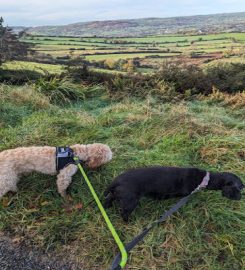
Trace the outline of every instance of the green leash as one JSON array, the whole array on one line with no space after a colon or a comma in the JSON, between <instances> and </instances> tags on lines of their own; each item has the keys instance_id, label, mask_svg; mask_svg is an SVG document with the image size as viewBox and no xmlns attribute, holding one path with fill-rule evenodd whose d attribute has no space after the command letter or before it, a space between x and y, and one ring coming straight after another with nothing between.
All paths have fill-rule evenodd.
<instances>
[{"instance_id":1,"label":"green leash","mask_svg":"<svg viewBox=\"0 0 245 270\"><path fill-rule=\"evenodd\" d=\"M121 269L123 269L127 263L128 255L125 248L109 218L104 208L97 195L84 170L79 162L79 158L78 157L74 157L74 159L77 165L81 172L81 173L89 188L91 193L93 196L104 219L112 235L118 246L121 253L121 260L120 265Z\"/></svg>"}]
</instances>

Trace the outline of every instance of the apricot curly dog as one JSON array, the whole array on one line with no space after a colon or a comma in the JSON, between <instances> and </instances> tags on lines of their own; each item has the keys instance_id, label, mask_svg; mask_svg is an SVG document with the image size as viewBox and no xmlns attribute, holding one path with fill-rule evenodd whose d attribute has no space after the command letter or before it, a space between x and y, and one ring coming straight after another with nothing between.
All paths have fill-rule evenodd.
<instances>
[{"instance_id":1,"label":"apricot curly dog","mask_svg":"<svg viewBox=\"0 0 245 270\"><path fill-rule=\"evenodd\" d=\"M0 152L0 198L9 191L17 192L17 184L21 175L32 172L39 172L44 174L55 175L57 174L57 183L58 191L62 197L66 197L66 190L71 182L72 181L72 177L77 171L77 166L74 164L68 164L63 169L57 170L57 151L56 147L44 146L42 147L35 146L31 147L23 147L7 150ZM70 150L73 151L74 155L78 156L80 160L84 162L88 167L93 168L97 167L110 161L112 157L112 153L108 145L97 143L84 145L77 144L70 146Z\"/></svg>"}]
</instances>

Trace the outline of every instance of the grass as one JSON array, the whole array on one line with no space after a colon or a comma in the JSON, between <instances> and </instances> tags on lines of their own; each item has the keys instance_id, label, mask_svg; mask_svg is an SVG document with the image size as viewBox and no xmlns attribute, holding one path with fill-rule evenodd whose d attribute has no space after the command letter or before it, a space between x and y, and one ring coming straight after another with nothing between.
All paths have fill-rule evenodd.
<instances>
[{"instance_id":1,"label":"grass","mask_svg":"<svg viewBox=\"0 0 245 270\"><path fill-rule=\"evenodd\" d=\"M245 34L243 33L220 33L218 34L196 35L173 35L153 36L146 37L130 38L124 38L124 40L132 41L137 42L150 42L154 41L159 42L179 42L187 40L187 42L199 40L199 38L209 41L226 39L235 38L239 40L245 40Z\"/></svg>"},{"instance_id":2,"label":"grass","mask_svg":"<svg viewBox=\"0 0 245 270\"><path fill-rule=\"evenodd\" d=\"M10 70L30 70L37 71L40 73L44 74L48 71L51 74L58 74L62 73L63 69L64 68L60 65L45 64L33 62L17 61L12 61L10 62L4 63L2 66L3 69Z\"/></svg>"},{"instance_id":3,"label":"grass","mask_svg":"<svg viewBox=\"0 0 245 270\"><path fill-rule=\"evenodd\" d=\"M145 52L147 53L134 53L126 54L128 53L122 54L112 54L94 55L90 55L86 56L85 60L100 60L111 59L115 60L124 59L128 59L138 57L143 58L147 56L155 56L157 55L163 57L170 57L175 56L178 54L170 53L149 53Z\"/></svg>"},{"instance_id":4,"label":"grass","mask_svg":"<svg viewBox=\"0 0 245 270\"><path fill-rule=\"evenodd\" d=\"M208 170L231 171L245 179L244 167L245 147L245 113L244 106L234 105L235 100L243 100L245 96L224 96L214 93L210 97L188 102L164 103L150 96L144 100L131 97L118 100L110 96L102 86L98 86L94 91L90 89L82 100L60 105L52 104L44 92L38 92L31 84L18 87L0 85L0 137L1 143L0 150L21 146L36 145L67 145L75 143L84 143L101 142L110 145L114 153L114 159L108 164L95 171L86 170L100 198L105 188L115 176L129 168L154 164L184 166L197 166ZM74 178L68 192L73 200L66 204L57 193L55 177L36 174L21 178L18 194L13 195L9 194L0 201L0 230L47 250L52 249L70 253L80 261L84 269L107 269L113 257L117 252L116 246L79 172ZM127 269L151 270L156 269L203 269L216 270L245 269L245 205L244 200L237 202L224 199L219 192L205 191L194 196L192 200L163 224L153 230L145 240L132 251ZM149 199L143 199L128 224L123 223L116 206L108 211L109 216L117 229L124 243L128 242L146 225L157 218L177 200L156 201Z\"/></svg>"}]
</instances>

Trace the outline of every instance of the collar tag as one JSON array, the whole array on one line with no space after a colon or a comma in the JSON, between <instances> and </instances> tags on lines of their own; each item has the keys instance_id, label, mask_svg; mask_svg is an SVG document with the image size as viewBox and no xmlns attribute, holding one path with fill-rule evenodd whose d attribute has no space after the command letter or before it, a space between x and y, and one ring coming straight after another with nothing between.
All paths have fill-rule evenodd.
<instances>
[{"instance_id":1,"label":"collar tag","mask_svg":"<svg viewBox=\"0 0 245 270\"><path fill-rule=\"evenodd\" d=\"M210 174L211 173L207 172L201 183L198 187L198 189L205 188L206 188L206 187L208 184L210 180Z\"/></svg>"},{"instance_id":2,"label":"collar tag","mask_svg":"<svg viewBox=\"0 0 245 270\"><path fill-rule=\"evenodd\" d=\"M71 148L67 147L57 147L57 156L58 158L71 157L73 156L73 150Z\"/></svg>"}]
</instances>

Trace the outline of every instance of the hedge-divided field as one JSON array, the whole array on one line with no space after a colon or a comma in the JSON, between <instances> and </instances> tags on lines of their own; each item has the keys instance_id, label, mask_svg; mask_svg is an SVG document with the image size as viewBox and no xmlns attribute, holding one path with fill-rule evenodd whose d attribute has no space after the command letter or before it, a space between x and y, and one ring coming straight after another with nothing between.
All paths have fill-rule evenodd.
<instances>
[{"instance_id":1,"label":"hedge-divided field","mask_svg":"<svg viewBox=\"0 0 245 270\"><path fill-rule=\"evenodd\" d=\"M27 36L21 39L34 45L34 50L37 54L34 58L41 55L58 60L68 60L77 57L82 57L95 65L99 61L117 61L120 59L137 59L139 63L135 67L139 72L139 67L147 67L149 71L153 71L161 66L161 63L166 60L179 60L186 63L193 63L201 65L217 60L222 61L235 61L244 62L245 48L245 33L222 33L218 34L181 35L150 36L148 37L123 38L85 37L65 37L33 36ZM108 63L109 69L115 69Z\"/></svg>"},{"instance_id":2,"label":"hedge-divided field","mask_svg":"<svg viewBox=\"0 0 245 270\"><path fill-rule=\"evenodd\" d=\"M69 145L75 143L86 143L99 142L109 144L114 154L113 161L97 170L86 170L98 194L103 199L103 191L116 175L129 168L150 165L193 166L216 171L230 171L245 179L245 97L243 93L230 94L216 90L212 94L178 99L171 98L166 102L160 95L167 94L161 86L157 85L162 92L150 92L146 89L143 95L127 90L124 79L113 80L115 89L106 84L90 84L80 81L75 83L66 78L52 77L48 79L41 78L23 85L0 84L0 150L21 146L36 145ZM0 230L16 239L49 251L61 252L66 257L80 263L82 269L107 269L117 249L104 221L79 173L75 177L69 189L70 201L65 202L57 193L55 177L34 173L21 179L18 193L6 195L0 202ZM162 269L178 269L241 270L245 268L245 206L244 199L240 201L231 201L221 196L221 192L206 191L195 195L191 201L163 224L153 230L145 240L132 251L127 269L149 270ZM143 199L127 224L122 221L116 206L107 211L117 230L125 244L146 225L157 218L178 199L159 201ZM120 87L124 88L124 93L115 93ZM62 91L72 94L64 97Z\"/></svg>"}]
</instances>

